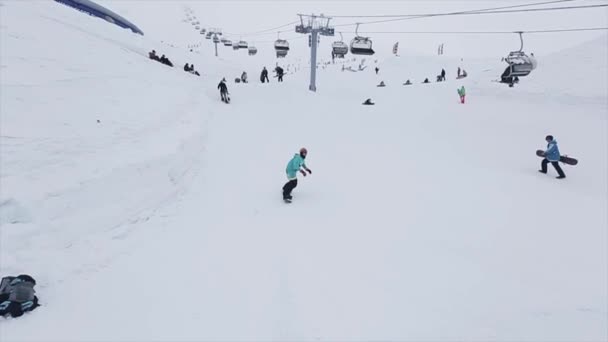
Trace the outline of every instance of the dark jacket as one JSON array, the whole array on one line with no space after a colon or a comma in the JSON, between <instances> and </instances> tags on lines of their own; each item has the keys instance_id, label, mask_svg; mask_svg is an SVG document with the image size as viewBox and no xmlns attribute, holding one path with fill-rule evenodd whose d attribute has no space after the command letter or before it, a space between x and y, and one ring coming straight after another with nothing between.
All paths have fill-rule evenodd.
<instances>
[{"instance_id":1,"label":"dark jacket","mask_svg":"<svg viewBox=\"0 0 608 342\"><path fill-rule=\"evenodd\" d=\"M218 85L218 89L220 89L220 92L223 93L227 93L228 91L226 83L223 81L221 81Z\"/></svg>"}]
</instances>

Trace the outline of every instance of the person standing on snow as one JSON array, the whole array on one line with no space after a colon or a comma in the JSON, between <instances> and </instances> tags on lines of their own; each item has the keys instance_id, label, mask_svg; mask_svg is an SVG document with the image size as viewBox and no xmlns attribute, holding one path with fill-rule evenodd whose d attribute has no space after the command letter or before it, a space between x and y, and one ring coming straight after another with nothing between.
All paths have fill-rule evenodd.
<instances>
[{"instance_id":1,"label":"person standing on snow","mask_svg":"<svg viewBox=\"0 0 608 342\"><path fill-rule=\"evenodd\" d=\"M263 69L261 73L260 79L262 83L269 82L268 73L268 72L266 68L267 67L263 67Z\"/></svg>"},{"instance_id":2,"label":"person standing on snow","mask_svg":"<svg viewBox=\"0 0 608 342\"><path fill-rule=\"evenodd\" d=\"M276 75L277 73L278 82L282 82L283 80L284 70L279 66L278 65L275 69Z\"/></svg>"},{"instance_id":3,"label":"person standing on snow","mask_svg":"<svg viewBox=\"0 0 608 342\"><path fill-rule=\"evenodd\" d=\"M297 186L297 172L299 171L303 176L307 176L306 171L310 174L313 172L305 165L305 159L307 155L307 148L301 148L299 154L295 154L293 158L289 161L286 168L286 172L288 181L283 187L283 198L287 203L292 201L291 191Z\"/></svg>"},{"instance_id":4,"label":"person standing on snow","mask_svg":"<svg viewBox=\"0 0 608 342\"><path fill-rule=\"evenodd\" d=\"M560 157L560 153L557 144L557 142L552 135L547 135L545 139L548 143L547 148L545 152L545 157L541 163L541 170L538 171L545 174L547 173L547 164L550 162L558 173L557 179L561 179L566 178L564 173L559 164Z\"/></svg>"},{"instance_id":5,"label":"person standing on snow","mask_svg":"<svg viewBox=\"0 0 608 342\"><path fill-rule=\"evenodd\" d=\"M221 100L226 103L229 101L227 96L228 92L228 91L225 78L224 77L218 85L218 89L220 90Z\"/></svg>"},{"instance_id":6,"label":"person standing on snow","mask_svg":"<svg viewBox=\"0 0 608 342\"><path fill-rule=\"evenodd\" d=\"M457 91L460 97L460 100L463 105L465 103L465 99L466 91L464 86L460 86L462 87L457 90Z\"/></svg>"}]
</instances>

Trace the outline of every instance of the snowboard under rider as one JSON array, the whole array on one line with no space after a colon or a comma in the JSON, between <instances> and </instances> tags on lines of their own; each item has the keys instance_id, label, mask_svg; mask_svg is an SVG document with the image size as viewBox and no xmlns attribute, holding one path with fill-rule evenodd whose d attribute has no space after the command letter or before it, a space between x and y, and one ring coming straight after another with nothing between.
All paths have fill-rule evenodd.
<instances>
[{"instance_id":1,"label":"snowboard under rider","mask_svg":"<svg viewBox=\"0 0 608 342\"><path fill-rule=\"evenodd\" d=\"M313 172L305 165L305 159L307 155L307 148L301 148L298 154L295 154L293 158L289 161L286 168L286 172L288 181L283 187L283 199L290 202L292 199L291 191L297 186L297 174L298 170L303 176L307 176L306 171L310 174Z\"/></svg>"},{"instance_id":2,"label":"snowboard under rider","mask_svg":"<svg viewBox=\"0 0 608 342\"><path fill-rule=\"evenodd\" d=\"M559 164L560 157L560 153L557 144L557 142L552 135L547 135L545 139L547 143L547 148L545 152L545 157L541 163L541 170L538 171L542 173L547 173L547 166L549 162L553 165L558 174L557 179L561 179L566 178L564 173Z\"/></svg>"}]
</instances>

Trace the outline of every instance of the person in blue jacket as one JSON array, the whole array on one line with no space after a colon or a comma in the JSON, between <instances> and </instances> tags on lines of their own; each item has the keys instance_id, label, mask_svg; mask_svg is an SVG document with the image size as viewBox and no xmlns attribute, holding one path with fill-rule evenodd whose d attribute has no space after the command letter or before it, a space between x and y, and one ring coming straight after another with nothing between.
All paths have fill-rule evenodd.
<instances>
[{"instance_id":1,"label":"person in blue jacket","mask_svg":"<svg viewBox=\"0 0 608 342\"><path fill-rule=\"evenodd\" d=\"M566 178L564 173L559 164L560 157L560 153L557 144L557 142L552 135L548 135L545 139L548 143L547 148L545 152L545 157L541 163L541 170L538 171L542 173L547 173L547 166L549 161L557 171L558 175L557 179L561 179Z\"/></svg>"},{"instance_id":2,"label":"person in blue jacket","mask_svg":"<svg viewBox=\"0 0 608 342\"><path fill-rule=\"evenodd\" d=\"M286 172L288 181L283 187L283 199L287 202L291 202L292 198L291 193L293 189L297 187L297 172L300 172L304 176L308 175L306 173L307 171L310 175L313 172L305 165L305 159L307 155L307 148L300 148L299 154L295 154L293 158L289 161L286 168Z\"/></svg>"}]
</instances>

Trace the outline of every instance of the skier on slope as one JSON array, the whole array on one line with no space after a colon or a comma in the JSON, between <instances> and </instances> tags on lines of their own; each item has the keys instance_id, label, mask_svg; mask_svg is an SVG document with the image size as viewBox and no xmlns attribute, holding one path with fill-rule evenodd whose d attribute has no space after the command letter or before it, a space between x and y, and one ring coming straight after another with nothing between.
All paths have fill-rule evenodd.
<instances>
[{"instance_id":1,"label":"skier on slope","mask_svg":"<svg viewBox=\"0 0 608 342\"><path fill-rule=\"evenodd\" d=\"M310 174L313 172L305 165L305 159L307 155L307 148L301 148L299 154L295 154L293 158L289 162L287 165L286 170L288 181L283 187L283 200L289 203L292 201L291 191L297 186L297 171L301 172L303 176L307 176L306 171Z\"/></svg>"},{"instance_id":2,"label":"skier on slope","mask_svg":"<svg viewBox=\"0 0 608 342\"><path fill-rule=\"evenodd\" d=\"M556 179L561 179L566 178L564 173L559 164L560 157L560 153L557 144L557 142L552 135L547 135L545 139L548 143L547 148L545 152L545 157L541 163L541 170L538 171L545 174L547 173L547 164L550 162L553 166L559 175Z\"/></svg>"},{"instance_id":3,"label":"skier on slope","mask_svg":"<svg viewBox=\"0 0 608 342\"><path fill-rule=\"evenodd\" d=\"M227 98L228 92L228 91L225 78L223 78L218 85L218 89L220 90L221 100L226 103L229 103L228 96Z\"/></svg>"}]
</instances>

